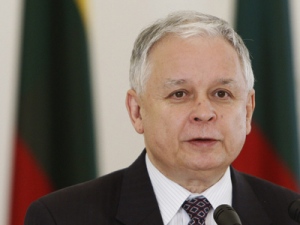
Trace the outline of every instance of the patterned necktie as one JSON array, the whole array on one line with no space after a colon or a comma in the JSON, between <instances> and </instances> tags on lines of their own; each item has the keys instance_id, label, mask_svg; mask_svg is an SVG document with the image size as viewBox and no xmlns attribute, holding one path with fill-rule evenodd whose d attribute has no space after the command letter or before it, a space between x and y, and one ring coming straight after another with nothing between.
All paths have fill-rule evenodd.
<instances>
[{"instance_id":1,"label":"patterned necktie","mask_svg":"<svg viewBox=\"0 0 300 225\"><path fill-rule=\"evenodd\" d=\"M208 200L205 197L201 196L199 197L187 200L183 203L182 207L188 214L191 220L190 221L188 224L189 225L205 225L205 219L209 211L212 207Z\"/></svg>"}]
</instances>

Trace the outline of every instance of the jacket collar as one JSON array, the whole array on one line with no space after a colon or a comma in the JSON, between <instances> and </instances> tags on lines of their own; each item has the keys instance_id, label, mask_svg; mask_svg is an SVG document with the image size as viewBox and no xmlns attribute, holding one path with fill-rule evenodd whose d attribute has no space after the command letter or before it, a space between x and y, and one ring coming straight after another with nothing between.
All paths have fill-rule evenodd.
<instances>
[{"instance_id":1,"label":"jacket collar","mask_svg":"<svg viewBox=\"0 0 300 225\"><path fill-rule=\"evenodd\" d=\"M238 214L240 218L243 225L267 225L271 224L271 221L254 192L253 190L243 175L232 168L231 169L231 176L233 188L233 196L232 205Z\"/></svg>"},{"instance_id":2,"label":"jacket collar","mask_svg":"<svg viewBox=\"0 0 300 225\"><path fill-rule=\"evenodd\" d=\"M117 217L118 220L125 224L136 225L134 224L145 225L152 225L154 224L159 225L163 225L163 223L159 208L152 185L148 174L145 162L145 157L146 151L144 150L142 154L138 158L125 172L122 184L120 198L120 203L118 208Z\"/></svg>"},{"instance_id":3,"label":"jacket collar","mask_svg":"<svg viewBox=\"0 0 300 225\"><path fill-rule=\"evenodd\" d=\"M137 224L142 225L163 225L163 223L159 208L151 182L148 173L145 162L145 156L146 152L145 149L135 162L125 171L121 189L120 201L116 218L124 224L137 225ZM271 224L271 220L266 213L249 184L242 174L231 168L231 176L233 188L233 198L232 203L241 220L243 225L267 225Z\"/></svg>"}]
</instances>

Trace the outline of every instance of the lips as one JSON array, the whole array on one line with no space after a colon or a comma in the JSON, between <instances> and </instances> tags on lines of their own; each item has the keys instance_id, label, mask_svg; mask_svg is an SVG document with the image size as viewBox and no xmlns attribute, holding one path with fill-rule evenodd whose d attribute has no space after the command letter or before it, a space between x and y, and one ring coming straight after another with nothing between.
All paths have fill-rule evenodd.
<instances>
[{"instance_id":1,"label":"lips","mask_svg":"<svg viewBox=\"0 0 300 225\"><path fill-rule=\"evenodd\" d=\"M196 138L194 139L189 140L192 141L205 141L203 142L208 141L217 141L215 139L209 138Z\"/></svg>"},{"instance_id":2,"label":"lips","mask_svg":"<svg viewBox=\"0 0 300 225\"><path fill-rule=\"evenodd\" d=\"M217 139L211 138L192 138L194 139L189 139L187 142L193 145L200 146L210 146L215 144L219 141Z\"/></svg>"},{"instance_id":3,"label":"lips","mask_svg":"<svg viewBox=\"0 0 300 225\"><path fill-rule=\"evenodd\" d=\"M216 138L206 137L198 137L196 138L191 138L187 141L217 141L217 139Z\"/></svg>"}]
</instances>

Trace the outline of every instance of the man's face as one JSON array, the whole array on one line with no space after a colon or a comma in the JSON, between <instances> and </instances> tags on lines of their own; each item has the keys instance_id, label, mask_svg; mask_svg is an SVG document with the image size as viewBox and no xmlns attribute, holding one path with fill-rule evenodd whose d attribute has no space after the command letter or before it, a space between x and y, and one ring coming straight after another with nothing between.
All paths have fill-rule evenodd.
<instances>
[{"instance_id":1,"label":"man's face","mask_svg":"<svg viewBox=\"0 0 300 225\"><path fill-rule=\"evenodd\" d=\"M200 171L224 171L238 155L243 146L245 139L251 128L251 119L254 107L254 91L248 91L239 60L238 56L234 49L223 38L195 37L184 39L171 35L166 37L153 46L149 55L151 74L142 94L138 95L132 90L128 92L127 105L133 124L137 131L144 134L145 143L148 155L153 164L164 174L169 177L184 176Z\"/></svg>"}]
</instances>

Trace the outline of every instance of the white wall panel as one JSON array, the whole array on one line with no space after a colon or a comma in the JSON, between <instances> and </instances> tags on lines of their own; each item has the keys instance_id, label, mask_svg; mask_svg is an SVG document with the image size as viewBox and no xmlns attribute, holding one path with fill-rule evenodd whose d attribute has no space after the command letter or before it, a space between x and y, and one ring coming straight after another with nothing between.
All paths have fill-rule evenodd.
<instances>
[{"instance_id":1,"label":"white wall panel","mask_svg":"<svg viewBox=\"0 0 300 225\"><path fill-rule=\"evenodd\" d=\"M7 214L9 209L10 183L11 171L12 143L13 145L12 137L14 124L15 102L15 97L17 73L18 50L19 36L20 38L19 31L20 13L22 1L12 0L7 1L3 0L0 0L0 78L0 151L0 224L7 224Z\"/></svg>"}]
</instances>

